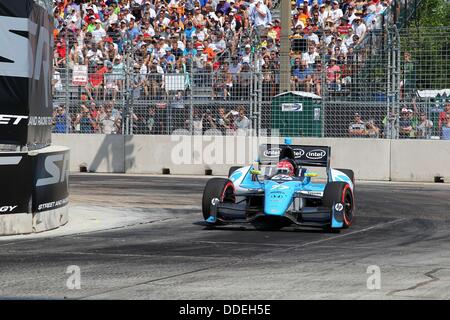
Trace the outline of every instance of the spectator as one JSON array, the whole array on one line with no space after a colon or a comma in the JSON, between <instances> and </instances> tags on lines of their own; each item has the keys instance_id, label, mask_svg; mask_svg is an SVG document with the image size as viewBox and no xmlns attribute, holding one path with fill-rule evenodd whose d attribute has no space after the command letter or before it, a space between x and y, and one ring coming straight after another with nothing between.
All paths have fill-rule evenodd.
<instances>
[{"instance_id":1,"label":"spectator","mask_svg":"<svg viewBox=\"0 0 450 320\"><path fill-rule=\"evenodd\" d=\"M246 135L251 127L251 123L249 119L248 119L246 115L246 111L244 106L240 106L237 111L238 111L238 115L236 120L234 122L237 132Z\"/></svg>"},{"instance_id":2,"label":"spectator","mask_svg":"<svg viewBox=\"0 0 450 320\"><path fill-rule=\"evenodd\" d=\"M56 109L53 114L53 126L54 124L53 131L55 133L68 133L67 127L68 121L66 111L64 105L59 105Z\"/></svg>"},{"instance_id":3,"label":"spectator","mask_svg":"<svg viewBox=\"0 0 450 320\"><path fill-rule=\"evenodd\" d=\"M349 129L349 136L352 137L366 137L367 135L366 124L363 122L359 113L355 113L354 116L354 121L350 124Z\"/></svg>"},{"instance_id":4,"label":"spectator","mask_svg":"<svg viewBox=\"0 0 450 320\"><path fill-rule=\"evenodd\" d=\"M446 117L446 121L447 122L443 123L441 130L441 139L446 140L450 140L450 114L447 114Z\"/></svg>"},{"instance_id":5,"label":"spectator","mask_svg":"<svg viewBox=\"0 0 450 320\"><path fill-rule=\"evenodd\" d=\"M338 91L340 90L341 76L341 68L336 64L337 60L336 58L331 58L330 60L330 64L327 69L327 82L329 86L329 90Z\"/></svg>"},{"instance_id":6,"label":"spectator","mask_svg":"<svg viewBox=\"0 0 450 320\"><path fill-rule=\"evenodd\" d=\"M113 111L112 105L107 104L104 108L103 112L99 115L100 133L107 134L115 134L120 132L121 122L121 117L118 113L114 114Z\"/></svg>"},{"instance_id":7,"label":"spectator","mask_svg":"<svg viewBox=\"0 0 450 320\"><path fill-rule=\"evenodd\" d=\"M380 136L380 130L375 124L374 120L369 120L366 124L366 132L368 137L371 138L379 138Z\"/></svg>"},{"instance_id":8,"label":"spectator","mask_svg":"<svg viewBox=\"0 0 450 320\"><path fill-rule=\"evenodd\" d=\"M413 111L411 109L403 108L402 108L401 112L401 116L399 122L399 137L402 138L409 138L414 137L414 132L412 118Z\"/></svg>"},{"instance_id":9,"label":"spectator","mask_svg":"<svg viewBox=\"0 0 450 320\"><path fill-rule=\"evenodd\" d=\"M81 105L81 111L77 116L74 124L77 132L82 133L90 134L95 132L94 128L96 127L95 119L92 118L89 110L85 105Z\"/></svg>"},{"instance_id":10,"label":"spectator","mask_svg":"<svg viewBox=\"0 0 450 320\"><path fill-rule=\"evenodd\" d=\"M419 120L417 125L415 129L416 131L416 137L419 139L429 139L431 135L431 130L433 126L433 122L431 120L427 119L426 113L422 112L419 115Z\"/></svg>"},{"instance_id":11,"label":"spectator","mask_svg":"<svg viewBox=\"0 0 450 320\"><path fill-rule=\"evenodd\" d=\"M438 123L439 129L441 129L443 124L445 124L447 121L447 115L449 115L450 113L450 103L446 103L446 104L443 111L439 113Z\"/></svg>"},{"instance_id":12,"label":"spectator","mask_svg":"<svg viewBox=\"0 0 450 320\"><path fill-rule=\"evenodd\" d=\"M383 137L387 139L393 139L397 138L398 132L397 128L398 122L398 117L395 113L389 112L390 113L386 116L385 116L382 122L384 126Z\"/></svg>"},{"instance_id":13,"label":"spectator","mask_svg":"<svg viewBox=\"0 0 450 320\"><path fill-rule=\"evenodd\" d=\"M260 0L253 0L249 8L249 15L250 21L252 25L260 36L266 32L267 25L272 22L272 16L270 11L266 5Z\"/></svg>"},{"instance_id":14,"label":"spectator","mask_svg":"<svg viewBox=\"0 0 450 320\"><path fill-rule=\"evenodd\" d=\"M312 76L313 72L312 71L308 66L307 61L303 60L301 60L300 65L297 65L293 72L294 78L294 90L297 90L310 92L311 90Z\"/></svg>"}]
</instances>

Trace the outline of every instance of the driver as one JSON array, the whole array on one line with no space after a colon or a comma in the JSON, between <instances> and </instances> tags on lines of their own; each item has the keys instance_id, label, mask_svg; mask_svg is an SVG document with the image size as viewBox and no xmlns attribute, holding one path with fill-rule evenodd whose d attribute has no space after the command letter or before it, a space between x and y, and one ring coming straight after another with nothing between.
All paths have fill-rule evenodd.
<instances>
[{"instance_id":1,"label":"driver","mask_svg":"<svg viewBox=\"0 0 450 320\"><path fill-rule=\"evenodd\" d=\"M279 174L283 174L291 176L294 176L295 172L295 170L293 164L288 160L282 160L278 162L277 167L277 173Z\"/></svg>"}]
</instances>

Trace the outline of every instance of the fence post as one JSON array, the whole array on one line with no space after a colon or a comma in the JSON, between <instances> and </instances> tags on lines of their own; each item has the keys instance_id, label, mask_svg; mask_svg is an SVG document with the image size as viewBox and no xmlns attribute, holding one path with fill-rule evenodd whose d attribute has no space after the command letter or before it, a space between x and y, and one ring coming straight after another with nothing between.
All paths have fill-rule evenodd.
<instances>
[{"instance_id":1,"label":"fence post","mask_svg":"<svg viewBox=\"0 0 450 320\"><path fill-rule=\"evenodd\" d=\"M70 95L69 88L70 84L69 73L69 65L68 61L69 55L69 41L68 36L65 37L66 47L66 64L65 62L66 68L65 66L66 80L65 100L66 108L66 123L65 134L70 133L71 122L70 107Z\"/></svg>"},{"instance_id":2,"label":"fence post","mask_svg":"<svg viewBox=\"0 0 450 320\"><path fill-rule=\"evenodd\" d=\"M190 135L194 135L193 118L194 109L193 102L193 97L194 93L193 92L194 82L194 78L193 59L190 59L190 69L188 75L189 73L190 78L190 82L189 91L190 95L189 100L190 105L189 118L189 129Z\"/></svg>"}]
</instances>

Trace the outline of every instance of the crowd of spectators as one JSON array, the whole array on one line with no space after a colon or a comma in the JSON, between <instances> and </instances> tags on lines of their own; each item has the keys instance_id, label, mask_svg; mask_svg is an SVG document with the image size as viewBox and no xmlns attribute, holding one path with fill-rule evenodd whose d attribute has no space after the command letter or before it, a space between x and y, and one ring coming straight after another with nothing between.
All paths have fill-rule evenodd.
<instances>
[{"instance_id":1,"label":"crowd of spectators","mask_svg":"<svg viewBox=\"0 0 450 320\"><path fill-rule=\"evenodd\" d=\"M153 102L168 94L164 78L171 74L191 74L184 78L184 87L203 84L212 88L211 99L248 100L252 81L251 72L260 71L262 75L263 99L269 100L279 92L280 47L281 27L280 19L273 19L275 0L54 0L54 37L55 43L53 89L55 94L66 90L61 74L68 70L70 75L76 65L88 66L88 82L78 93L79 105L70 107L69 123L75 132L98 132L113 133L120 132L122 117L122 105L114 102L125 97L132 97L131 103L138 101L149 101L147 107L140 113L131 114L135 123L145 123L153 112L161 114ZM312 92L320 95L322 86L327 85L328 89L337 91L351 82L355 71L356 47L363 44L367 34L372 30L381 28L383 16L393 0L292 0L292 17L291 89ZM219 111L218 106L209 111L215 116L209 117L207 112L201 111L202 126L220 127L218 120ZM157 117L156 122L164 122L167 113ZM94 110L91 104L102 105ZM294 41L301 41L298 49ZM234 110L222 110L227 114ZM56 115L61 107L58 103ZM214 123L208 125L210 117Z\"/></svg>"},{"instance_id":2,"label":"crowd of spectators","mask_svg":"<svg viewBox=\"0 0 450 320\"><path fill-rule=\"evenodd\" d=\"M416 103L414 102L411 109L404 105L400 110L400 114L396 114L391 112L383 118L378 125L374 118L364 121L359 113L355 113L353 119L348 128L348 136L359 138L389 138L412 139L429 139L433 137L445 140L450 140L450 103L446 103L443 109L437 111L432 109L431 112L426 112L417 107ZM436 118L436 124L429 118L430 116Z\"/></svg>"}]
</instances>

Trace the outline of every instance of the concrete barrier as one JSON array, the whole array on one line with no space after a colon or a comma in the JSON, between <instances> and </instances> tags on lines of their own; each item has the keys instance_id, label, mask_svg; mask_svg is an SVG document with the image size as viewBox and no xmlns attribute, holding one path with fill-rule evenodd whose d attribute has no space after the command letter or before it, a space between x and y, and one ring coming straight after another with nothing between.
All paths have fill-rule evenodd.
<instances>
[{"instance_id":1,"label":"concrete barrier","mask_svg":"<svg viewBox=\"0 0 450 320\"><path fill-rule=\"evenodd\" d=\"M68 146L71 150L70 171L80 171L80 166L86 166L88 170L92 172L109 173L125 173L125 159L124 152L125 136L121 135L74 134L52 134L52 141L54 144Z\"/></svg>"},{"instance_id":2,"label":"concrete barrier","mask_svg":"<svg viewBox=\"0 0 450 320\"><path fill-rule=\"evenodd\" d=\"M450 181L450 141L440 140L391 140L391 180L396 181L419 181L434 182L434 176L443 176L446 183Z\"/></svg>"},{"instance_id":3,"label":"concrete barrier","mask_svg":"<svg viewBox=\"0 0 450 320\"><path fill-rule=\"evenodd\" d=\"M281 143L284 139L271 139L243 137L175 136L161 136L139 135L128 136L114 135L54 135L53 139L56 143L66 145L72 149L71 158L71 171L79 171L79 165L85 163L89 170L99 172L116 172L161 174L163 168L168 168L172 174L197 174L204 175L206 169L211 169L214 175L226 175L231 166L248 164L255 160L257 148L260 143ZM293 144L318 145L331 145L331 165L336 168L353 168L357 180L402 181L419 181L432 182L435 175L440 175L450 182L450 168L447 163L450 158L450 144L446 141L362 139L322 138L293 138Z\"/></svg>"}]
</instances>

